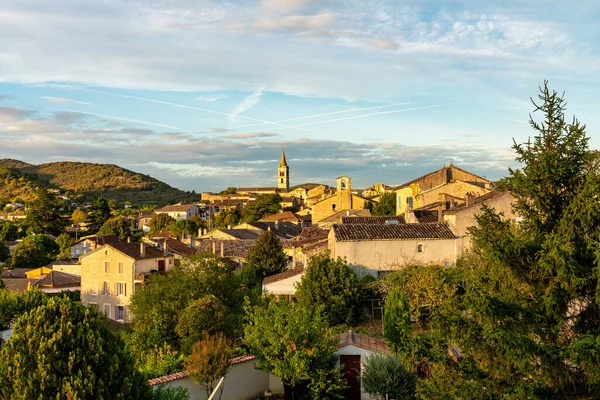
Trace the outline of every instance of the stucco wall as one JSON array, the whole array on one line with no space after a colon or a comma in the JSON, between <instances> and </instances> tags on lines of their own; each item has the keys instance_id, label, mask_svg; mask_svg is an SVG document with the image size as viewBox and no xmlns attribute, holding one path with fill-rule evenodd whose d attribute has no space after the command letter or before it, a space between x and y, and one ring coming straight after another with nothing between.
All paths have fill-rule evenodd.
<instances>
[{"instance_id":1,"label":"stucco wall","mask_svg":"<svg viewBox=\"0 0 600 400\"><path fill-rule=\"evenodd\" d=\"M57 264L52 266L52 269L55 271L65 272L66 273L80 276L81 274L81 265L75 264L69 265L65 265Z\"/></svg>"},{"instance_id":2,"label":"stucco wall","mask_svg":"<svg viewBox=\"0 0 600 400\"><path fill-rule=\"evenodd\" d=\"M440 200L440 194L448 194L460 198L464 198L468 192L480 196L489 193L490 190L477 185L462 181L454 181L447 184L419 194L419 205L424 206L436 202Z\"/></svg>"},{"instance_id":3,"label":"stucco wall","mask_svg":"<svg viewBox=\"0 0 600 400\"><path fill-rule=\"evenodd\" d=\"M455 264L455 239L439 240L406 240L372 241L340 242L330 238L329 247L333 258L341 257L346 259L349 264L361 265L369 269L378 270L387 270L396 269L409 263L438 264L449 266ZM419 253L417 249L419 244L423 244L423 252Z\"/></svg>"},{"instance_id":4,"label":"stucco wall","mask_svg":"<svg viewBox=\"0 0 600 400\"><path fill-rule=\"evenodd\" d=\"M277 378L272 377L272 387L270 387L270 377L268 373L254 369L255 360L233 365L226 377L224 383L224 390L221 398L224 400L240 400L253 399L269 388L275 394L283 394L283 386L280 391L277 386L281 384ZM190 400L206 400L207 398L204 387L195 383L191 378L187 377L170 382L171 386L186 387L190 394Z\"/></svg>"}]
</instances>

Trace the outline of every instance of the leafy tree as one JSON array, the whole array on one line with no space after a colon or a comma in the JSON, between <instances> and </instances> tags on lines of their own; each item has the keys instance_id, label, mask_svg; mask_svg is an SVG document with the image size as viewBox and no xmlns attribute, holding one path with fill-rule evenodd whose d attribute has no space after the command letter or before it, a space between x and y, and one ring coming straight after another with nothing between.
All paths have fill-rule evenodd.
<instances>
[{"instance_id":1,"label":"leafy tree","mask_svg":"<svg viewBox=\"0 0 600 400\"><path fill-rule=\"evenodd\" d=\"M331 360L336 350L336 345L331 339L332 332L318 309L311 313L297 303L289 303L268 298L266 304L247 308L247 318L248 322L245 328L245 342L251 353L257 357L256 368L270 373L279 378L284 387L288 399L292 389L307 377L313 375L318 371L328 371L331 367Z\"/></svg>"},{"instance_id":2,"label":"leafy tree","mask_svg":"<svg viewBox=\"0 0 600 400\"><path fill-rule=\"evenodd\" d=\"M17 240L19 236L19 227L15 224L3 220L0 224L0 242Z\"/></svg>"},{"instance_id":3,"label":"leafy tree","mask_svg":"<svg viewBox=\"0 0 600 400\"><path fill-rule=\"evenodd\" d=\"M167 230L170 226L176 222L174 218L164 213L160 213L162 214L157 214L151 219L149 224L150 228L150 232L159 232Z\"/></svg>"},{"instance_id":4,"label":"leafy tree","mask_svg":"<svg viewBox=\"0 0 600 400\"><path fill-rule=\"evenodd\" d=\"M226 375L230 368L230 359L232 352L232 344L223 334L218 334L214 336L208 336L204 339L195 343L192 348L192 352L185 362L185 367L190 373L191 378L197 383L204 387L208 398L214 390L218 380ZM223 392L223 386L221 384L219 398L220 399Z\"/></svg>"},{"instance_id":5,"label":"leafy tree","mask_svg":"<svg viewBox=\"0 0 600 400\"><path fill-rule=\"evenodd\" d=\"M310 382L308 385L309 393L312 399L317 400L333 400L337 399L341 400L346 399L346 393L348 386L343 366L335 367L339 358L335 355L332 356L329 369L319 369L311 372L310 376Z\"/></svg>"},{"instance_id":6,"label":"leafy tree","mask_svg":"<svg viewBox=\"0 0 600 400\"><path fill-rule=\"evenodd\" d=\"M361 380L362 388L370 395L382 400L386 400L391 398L400 400L407 399L413 399L415 395L416 383L416 375L408 371L406 371L399 357L395 355L385 355L378 353L374 353L366 359L361 375Z\"/></svg>"},{"instance_id":7,"label":"leafy tree","mask_svg":"<svg viewBox=\"0 0 600 400\"><path fill-rule=\"evenodd\" d=\"M385 304L383 321L384 323L384 336L388 344L393 350L397 351L398 347L406 344L410 340L411 332L411 318L409 305L402 291L396 287L391 290L388 294Z\"/></svg>"},{"instance_id":8,"label":"leafy tree","mask_svg":"<svg viewBox=\"0 0 600 400\"><path fill-rule=\"evenodd\" d=\"M380 196L379 203L371 209L373 215L378 216L392 216L396 215L396 197L395 193L391 192L385 192Z\"/></svg>"},{"instance_id":9,"label":"leafy tree","mask_svg":"<svg viewBox=\"0 0 600 400\"><path fill-rule=\"evenodd\" d=\"M0 242L0 263L3 263L9 260L10 258L10 251L9 249L4 243Z\"/></svg>"},{"instance_id":10,"label":"leafy tree","mask_svg":"<svg viewBox=\"0 0 600 400\"><path fill-rule=\"evenodd\" d=\"M64 230L65 222L61 215L55 198L47 190L42 188L37 191L35 200L30 203L29 208L26 213L26 222L31 227L39 229L40 232L45 233L58 234Z\"/></svg>"},{"instance_id":11,"label":"leafy tree","mask_svg":"<svg viewBox=\"0 0 600 400\"><path fill-rule=\"evenodd\" d=\"M243 208L242 213L243 220L247 222L252 222L277 212L282 208L280 204L282 200L278 193L258 196L257 199L251 202Z\"/></svg>"},{"instance_id":12,"label":"leafy tree","mask_svg":"<svg viewBox=\"0 0 600 400\"><path fill-rule=\"evenodd\" d=\"M229 187L225 190L220 192L219 195L228 195L235 194L237 192L237 188L233 187Z\"/></svg>"},{"instance_id":13,"label":"leafy tree","mask_svg":"<svg viewBox=\"0 0 600 400\"><path fill-rule=\"evenodd\" d=\"M129 354L124 351L124 346L119 336L108 328L106 318L93 309L63 298L58 297L49 300L47 305L36 308L23 315L17 320L12 337L2 349L0 353L0 398L7 399L58 398L109 398L114 399L149 398L150 388L147 382L134 368L133 360Z\"/></svg>"},{"instance_id":14,"label":"leafy tree","mask_svg":"<svg viewBox=\"0 0 600 400\"><path fill-rule=\"evenodd\" d=\"M88 228L90 231L97 232L101 227L111 216L111 211L107 200L101 197L97 197L93 202L91 206L88 211L88 216L90 224Z\"/></svg>"},{"instance_id":15,"label":"leafy tree","mask_svg":"<svg viewBox=\"0 0 600 400\"><path fill-rule=\"evenodd\" d=\"M129 221L126 220L120 217L115 217L107 220L98 231L97 234L104 236L116 236L123 240L126 239L132 235Z\"/></svg>"},{"instance_id":16,"label":"leafy tree","mask_svg":"<svg viewBox=\"0 0 600 400\"><path fill-rule=\"evenodd\" d=\"M332 260L328 252L325 253L313 256L297 288L296 295L297 301L307 309L317 306L323 306L323 317L331 326L351 324L355 318L361 298L359 281L356 275L343 259Z\"/></svg>"},{"instance_id":17,"label":"leafy tree","mask_svg":"<svg viewBox=\"0 0 600 400\"><path fill-rule=\"evenodd\" d=\"M215 216L213 224L215 229L224 229L228 227L232 227L239 224L242 219L242 217L239 211L235 209L230 210L226 210L221 212Z\"/></svg>"},{"instance_id":18,"label":"leafy tree","mask_svg":"<svg viewBox=\"0 0 600 400\"><path fill-rule=\"evenodd\" d=\"M283 251L282 245L277 237L270 230L260 235L253 246L248 250L247 263L244 267L244 283L248 286L252 287L262 285L262 281L264 277L269 276L284 271L287 265L287 257Z\"/></svg>"},{"instance_id":19,"label":"leafy tree","mask_svg":"<svg viewBox=\"0 0 600 400\"><path fill-rule=\"evenodd\" d=\"M116 200L112 199L108 202L110 210L116 210L120 208L119 202Z\"/></svg>"},{"instance_id":20,"label":"leafy tree","mask_svg":"<svg viewBox=\"0 0 600 400\"><path fill-rule=\"evenodd\" d=\"M180 238L187 238L189 234L190 236L195 237L198 232L198 224L190 219L183 219L171 224L168 229L175 237Z\"/></svg>"},{"instance_id":21,"label":"leafy tree","mask_svg":"<svg viewBox=\"0 0 600 400\"><path fill-rule=\"evenodd\" d=\"M230 336L233 334L227 308L215 295L205 295L204 297L193 301L182 311L175 329L177 334L181 339L181 348L184 353L189 353L194 343L198 342L208 336L221 332L227 332Z\"/></svg>"},{"instance_id":22,"label":"leafy tree","mask_svg":"<svg viewBox=\"0 0 600 400\"><path fill-rule=\"evenodd\" d=\"M59 253L58 260L69 260L71 255L71 246L75 240L67 233L63 233L56 238L56 243L59 247Z\"/></svg>"},{"instance_id":23,"label":"leafy tree","mask_svg":"<svg viewBox=\"0 0 600 400\"><path fill-rule=\"evenodd\" d=\"M76 224L84 222L88 219L88 215L85 211L77 209L72 213L71 220Z\"/></svg>"},{"instance_id":24,"label":"leafy tree","mask_svg":"<svg viewBox=\"0 0 600 400\"><path fill-rule=\"evenodd\" d=\"M28 236L16 246L13 252L11 264L11 268L35 268L43 266L54 260L59 253L59 247L54 240L45 235L36 235L34 236Z\"/></svg>"},{"instance_id":25,"label":"leafy tree","mask_svg":"<svg viewBox=\"0 0 600 400\"><path fill-rule=\"evenodd\" d=\"M189 390L187 388L179 386L172 386L167 383L165 384L161 384L152 389L149 400L190 400Z\"/></svg>"},{"instance_id":26,"label":"leafy tree","mask_svg":"<svg viewBox=\"0 0 600 400\"><path fill-rule=\"evenodd\" d=\"M184 367L185 356L165 342L161 347L156 346L149 350L140 351L135 342L131 341L132 336L125 334L124 338L127 347L134 357L137 370L147 379L151 379L182 371Z\"/></svg>"}]
</instances>

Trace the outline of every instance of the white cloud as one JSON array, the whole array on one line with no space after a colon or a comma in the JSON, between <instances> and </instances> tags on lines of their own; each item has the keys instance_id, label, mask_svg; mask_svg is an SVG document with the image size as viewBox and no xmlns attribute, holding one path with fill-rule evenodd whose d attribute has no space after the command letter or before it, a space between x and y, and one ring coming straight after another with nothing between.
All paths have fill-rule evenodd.
<instances>
[{"instance_id":1,"label":"white cloud","mask_svg":"<svg viewBox=\"0 0 600 400\"><path fill-rule=\"evenodd\" d=\"M230 119L234 122L236 122L239 116L246 111L247 111L254 107L259 101L262 95L265 88L264 87L258 89L248 96L241 101L230 114Z\"/></svg>"},{"instance_id":2,"label":"white cloud","mask_svg":"<svg viewBox=\"0 0 600 400\"><path fill-rule=\"evenodd\" d=\"M79 101L67 98L51 97L47 96L42 98L46 99L49 102L53 103L66 104L76 104L87 105L91 105L91 104L87 102Z\"/></svg>"}]
</instances>

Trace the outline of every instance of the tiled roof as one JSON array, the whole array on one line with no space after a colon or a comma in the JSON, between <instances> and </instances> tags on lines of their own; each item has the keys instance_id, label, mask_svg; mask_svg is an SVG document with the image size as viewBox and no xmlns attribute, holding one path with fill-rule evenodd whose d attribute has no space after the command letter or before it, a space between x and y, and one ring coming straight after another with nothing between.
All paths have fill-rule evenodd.
<instances>
[{"instance_id":1,"label":"tiled roof","mask_svg":"<svg viewBox=\"0 0 600 400\"><path fill-rule=\"evenodd\" d=\"M9 290L21 293L26 291L31 283L31 287L35 285L40 278L31 279L17 278L11 278L9 279L2 279L4 286Z\"/></svg>"},{"instance_id":2,"label":"tiled roof","mask_svg":"<svg viewBox=\"0 0 600 400\"><path fill-rule=\"evenodd\" d=\"M385 240L438 239L454 239L455 237L447 224L443 223L427 223L386 225L360 224L336 224L332 227L337 241L362 241Z\"/></svg>"},{"instance_id":3,"label":"tiled roof","mask_svg":"<svg viewBox=\"0 0 600 400\"><path fill-rule=\"evenodd\" d=\"M281 221L268 222L262 221L257 221L253 222L249 222L245 225L254 227L263 231L272 231L275 235L280 236L284 238L290 239L296 236L301 233L302 228L296 224L291 222Z\"/></svg>"},{"instance_id":4,"label":"tiled roof","mask_svg":"<svg viewBox=\"0 0 600 400\"><path fill-rule=\"evenodd\" d=\"M232 237L236 239L245 240L254 240L258 238L263 232L251 229L220 229L219 231Z\"/></svg>"},{"instance_id":5,"label":"tiled roof","mask_svg":"<svg viewBox=\"0 0 600 400\"><path fill-rule=\"evenodd\" d=\"M185 371L179 372L172 374L148 380L150 386L154 386L165 383L185 378L189 376L189 371ZM245 355L247 356L242 356L231 358L229 361L231 365L239 364L245 362L250 361L255 359L255 356L251 355Z\"/></svg>"},{"instance_id":6,"label":"tiled roof","mask_svg":"<svg viewBox=\"0 0 600 400\"><path fill-rule=\"evenodd\" d=\"M117 243L113 244L104 245L110 247L136 260L162 258L164 258L163 250L144 244L145 248L145 254L143 257L140 252L140 243ZM104 246L80 256L80 259L87 257L99 251L104 248Z\"/></svg>"},{"instance_id":7,"label":"tiled roof","mask_svg":"<svg viewBox=\"0 0 600 400\"><path fill-rule=\"evenodd\" d=\"M213 247L216 254L220 256L221 248L221 243L223 246L223 257L230 257L247 258L248 250L255 244L255 240L229 240L207 239L196 240L196 248L198 252L207 253L213 253Z\"/></svg>"},{"instance_id":8,"label":"tiled roof","mask_svg":"<svg viewBox=\"0 0 600 400\"><path fill-rule=\"evenodd\" d=\"M215 201L206 205L209 207L235 207L240 204L244 204L249 202L246 198L241 200L227 200Z\"/></svg>"},{"instance_id":9,"label":"tiled roof","mask_svg":"<svg viewBox=\"0 0 600 400\"><path fill-rule=\"evenodd\" d=\"M342 217L342 224L373 224L377 225L388 224L388 221L393 221L397 223L405 223L404 215L400 215L398 216L380 216L358 217Z\"/></svg>"},{"instance_id":10,"label":"tiled roof","mask_svg":"<svg viewBox=\"0 0 600 400\"><path fill-rule=\"evenodd\" d=\"M298 236L294 238L295 245L301 245L318 241L325 239L327 239L329 231L328 229L323 229L317 226L305 227Z\"/></svg>"},{"instance_id":11,"label":"tiled roof","mask_svg":"<svg viewBox=\"0 0 600 400\"><path fill-rule=\"evenodd\" d=\"M450 169L454 169L471 175L477 178L486 182L487 183L491 183L491 181L460 168L452 164L448 166L444 166L444 167L414 179L399 186L393 188L394 191L411 185L412 184L427 177L441 172Z\"/></svg>"},{"instance_id":12,"label":"tiled roof","mask_svg":"<svg viewBox=\"0 0 600 400\"><path fill-rule=\"evenodd\" d=\"M140 212L139 217L140 218L151 218L155 216L154 211L142 211L144 212Z\"/></svg>"},{"instance_id":13,"label":"tiled roof","mask_svg":"<svg viewBox=\"0 0 600 400\"><path fill-rule=\"evenodd\" d=\"M296 276L300 274L304 271L304 267L298 267L296 268L287 270L278 274L272 275L264 278L263 283L263 285L272 283L286 279Z\"/></svg>"},{"instance_id":14,"label":"tiled roof","mask_svg":"<svg viewBox=\"0 0 600 400\"><path fill-rule=\"evenodd\" d=\"M276 221L295 222L297 223L305 220L305 218L301 216L290 211L283 211L270 215L259 220L259 222L271 222Z\"/></svg>"},{"instance_id":15,"label":"tiled roof","mask_svg":"<svg viewBox=\"0 0 600 400\"><path fill-rule=\"evenodd\" d=\"M343 217L364 217L371 216L370 210L366 209L352 209L350 210L345 210L339 211L330 216L318 221L319 224L334 223L340 223Z\"/></svg>"},{"instance_id":16,"label":"tiled roof","mask_svg":"<svg viewBox=\"0 0 600 400\"><path fill-rule=\"evenodd\" d=\"M305 189L307 190L311 190L320 186L324 186L327 188L329 187L326 185L315 183L306 183L304 184L296 185L290 188L290 192L295 190L299 188Z\"/></svg>"},{"instance_id":17,"label":"tiled roof","mask_svg":"<svg viewBox=\"0 0 600 400\"><path fill-rule=\"evenodd\" d=\"M338 348L339 348L351 345L367 350L389 354L390 350L383 340L378 339L364 335L359 334L350 330L347 332L345 332L339 335L339 341Z\"/></svg>"},{"instance_id":18,"label":"tiled roof","mask_svg":"<svg viewBox=\"0 0 600 400\"><path fill-rule=\"evenodd\" d=\"M14 268L12 269L2 270L1 275L2 278L26 278L26 272L32 271L35 268Z\"/></svg>"},{"instance_id":19,"label":"tiled roof","mask_svg":"<svg viewBox=\"0 0 600 400\"><path fill-rule=\"evenodd\" d=\"M90 236L86 236L81 238L77 241L72 244L71 246L72 246L78 243L88 240L98 244L99 245L118 243L121 243L122 241L119 237L111 235L102 236L92 235Z\"/></svg>"},{"instance_id":20,"label":"tiled roof","mask_svg":"<svg viewBox=\"0 0 600 400\"><path fill-rule=\"evenodd\" d=\"M464 203L455 207L445 211L446 213L453 214L472 207L476 207L481 208L486 202L495 198L500 197L510 192L498 190L494 190L486 194L475 198L468 206Z\"/></svg>"},{"instance_id":21,"label":"tiled roof","mask_svg":"<svg viewBox=\"0 0 600 400\"><path fill-rule=\"evenodd\" d=\"M177 204L175 205L168 205L159 209L154 210L155 213L168 212L186 212L196 204Z\"/></svg>"},{"instance_id":22,"label":"tiled roof","mask_svg":"<svg viewBox=\"0 0 600 400\"><path fill-rule=\"evenodd\" d=\"M149 234L149 237L152 238L169 238L173 237L172 233L169 231L160 231L158 232L157 232Z\"/></svg>"},{"instance_id":23,"label":"tiled roof","mask_svg":"<svg viewBox=\"0 0 600 400\"><path fill-rule=\"evenodd\" d=\"M52 271L37 282L35 286L44 287L51 287L53 288L64 287L81 286L81 277L76 275L66 273L59 271Z\"/></svg>"},{"instance_id":24,"label":"tiled roof","mask_svg":"<svg viewBox=\"0 0 600 400\"><path fill-rule=\"evenodd\" d=\"M54 261L46 265L47 268L53 268L53 266L62 265L67 265L72 266L79 265L81 264L77 261Z\"/></svg>"},{"instance_id":25,"label":"tiled roof","mask_svg":"<svg viewBox=\"0 0 600 400\"><path fill-rule=\"evenodd\" d=\"M319 254L327 250L328 250L328 243L327 239L316 242L314 242L303 245L302 251L305 255L310 257L314 255Z\"/></svg>"},{"instance_id":26,"label":"tiled roof","mask_svg":"<svg viewBox=\"0 0 600 400\"><path fill-rule=\"evenodd\" d=\"M247 187L245 188L238 188L237 191L238 193L242 192L246 193L263 192L271 192L275 193L278 189L275 187Z\"/></svg>"}]
</instances>

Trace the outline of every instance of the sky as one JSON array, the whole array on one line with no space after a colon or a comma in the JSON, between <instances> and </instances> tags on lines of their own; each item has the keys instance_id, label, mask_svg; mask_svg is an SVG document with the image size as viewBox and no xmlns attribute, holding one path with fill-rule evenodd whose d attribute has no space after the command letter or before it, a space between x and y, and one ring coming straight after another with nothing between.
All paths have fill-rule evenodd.
<instances>
[{"instance_id":1,"label":"sky","mask_svg":"<svg viewBox=\"0 0 600 400\"><path fill-rule=\"evenodd\" d=\"M92 0L3 0L0 9L0 158L14 158L35 164L64 160L115 164L157 178L183 190L218 191L227 187L274 186L281 149L286 151L292 185L310 182L331 184L343 173L353 178L353 188L365 188L375 183L400 184L453 162L458 166L493 180L506 175L507 167L515 167L513 141L522 142L535 133L527 123L540 85L547 79L551 88L567 94L567 115L586 123L591 147L600 148L600 102L600 3L596 0L563 1L517 0Z\"/></svg>"}]
</instances>

